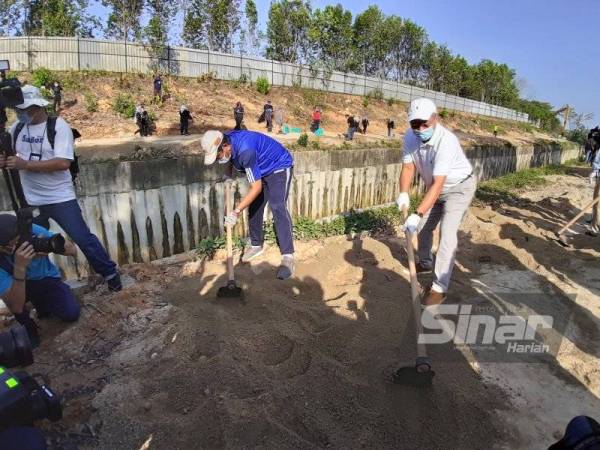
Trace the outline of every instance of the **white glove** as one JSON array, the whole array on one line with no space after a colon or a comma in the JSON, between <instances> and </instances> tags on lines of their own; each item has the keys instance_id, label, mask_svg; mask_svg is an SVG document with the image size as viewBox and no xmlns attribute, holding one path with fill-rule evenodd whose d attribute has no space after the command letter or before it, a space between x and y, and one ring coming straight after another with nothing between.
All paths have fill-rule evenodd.
<instances>
[{"instance_id":1,"label":"white glove","mask_svg":"<svg viewBox=\"0 0 600 450\"><path fill-rule=\"evenodd\" d=\"M234 210L233 212L226 216L225 216L224 220L224 224L227 226L232 226L232 227L236 225L238 219L239 213Z\"/></svg>"},{"instance_id":2,"label":"white glove","mask_svg":"<svg viewBox=\"0 0 600 450\"><path fill-rule=\"evenodd\" d=\"M417 231L421 218L418 214L414 214L409 215L405 222L403 226L403 230L406 232L413 233Z\"/></svg>"},{"instance_id":3,"label":"white glove","mask_svg":"<svg viewBox=\"0 0 600 450\"><path fill-rule=\"evenodd\" d=\"M396 201L398 207L401 212L406 206L407 210L410 206L410 198L408 193L406 192L401 192L398 197Z\"/></svg>"}]
</instances>

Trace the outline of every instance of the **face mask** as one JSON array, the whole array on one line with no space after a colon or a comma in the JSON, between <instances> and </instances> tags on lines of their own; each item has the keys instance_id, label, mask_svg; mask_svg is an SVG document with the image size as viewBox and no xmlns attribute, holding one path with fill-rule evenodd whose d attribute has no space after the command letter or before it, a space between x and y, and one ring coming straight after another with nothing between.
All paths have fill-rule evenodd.
<instances>
[{"instance_id":1,"label":"face mask","mask_svg":"<svg viewBox=\"0 0 600 450\"><path fill-rule=\"evenodd\" d=\"M32 120L33 120L25 110L17 109L15 109L18 121L26 125L31 124Z\"/></svg>"},{"instance_id":2,"label":"face mask","mask_svg":"<svg viewBox=\"0 0 600 450\"><path fill-rule=\"evenodd\" d=\"M434 126L432 126L422 131L417 130L413 130L415 134L419 137L422 142L426 142L430 140L433 135L434 131Z\"/></svg>"},{"instance_id":3,"label":"face mask","mask_svg":"<svg viewBox=\"0 0 600 450\"><path fill-rule=\"evenodd\" d=\"M231 157L231 155L228 156L218 160L218 163L221 164L225 164L229 162Z\"/></svg>"}]
</instances>

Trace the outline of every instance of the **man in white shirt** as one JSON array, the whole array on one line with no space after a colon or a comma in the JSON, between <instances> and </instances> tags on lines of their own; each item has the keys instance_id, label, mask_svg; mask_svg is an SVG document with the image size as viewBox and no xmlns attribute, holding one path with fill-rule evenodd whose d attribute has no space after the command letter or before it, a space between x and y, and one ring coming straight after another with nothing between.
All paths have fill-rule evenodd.
<instances>
[{"instance_id":1,"label":"man in white shirt","mask_svg":"<svg viewBox=\"0 0 600 450\"><path fill-rule=\"evenodd\" d=\"M67 123L60 117L48 117L45 108L48 104L37 87L27 85L22 87L24 102L14 108L19 120L10 129L17 155L6 158L0 155L0 168L18 169L25 198L28 204L39 209L40 214L35 223L49 229L49 218L53 219L81 249L94 271L103 276L110 290L118 292L122 288L117 266L111 259L96 236L92 234L83 218L81 210L77 202L72 177L69 169L74 157L73 132Z\"/></svg>"},{"instance_id":2,"label":"man in white shirt","mask_svg":"<svg viewBox=\"0 0 600 450\"><path fill-rule=\"evenodd\" d=\"M428 306L442 303L446 298L457 247L457 235L458 229L475 193L476 185L471 164L466 157L457 137L438 122L437 109L434 103L429 99L421 98L411 102L408 113L410 128L405 134L403 150L402 170L400 178L400 194L397 200L398 207L402 210L410 204L409 191L416 171L424 181L427 190L415 213L409 216L404 225L405 230L418 233L418 257L417 272L434 271L434 280L430 289L423 300L423 304ZM433 232L440 222L440 240L434 266L432 252Z\"/></svg>"}]
</instances>

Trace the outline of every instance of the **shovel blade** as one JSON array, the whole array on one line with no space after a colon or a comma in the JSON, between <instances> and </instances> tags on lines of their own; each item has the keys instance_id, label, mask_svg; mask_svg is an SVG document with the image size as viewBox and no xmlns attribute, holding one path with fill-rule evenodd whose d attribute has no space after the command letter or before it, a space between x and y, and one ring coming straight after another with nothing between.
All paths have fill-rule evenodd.
<instances>
[{"instance_id":1,"label":"shovel blade","mask_svg":"<svg viewBox=\"0 0 600 450\"><path fill-rule=\"evenodd\" d=\"M395 384L417 387L428 387L432 386L432 382L435 372L431 369L430 365L416 364L406 365L399 368L393 375L392 379Z\"/></svg>"},{"instance_id":2,"label":"shovel blade","mask_svg":"<svg viewBox=\"0 0 600 450\"><path fill-rule=\"evenodd\" d=\"M234 281L230 280L227 285L222 287L218 289L217 294L217 298L243 298L243 293L242 288L238 286Z\"/></svg>"}]
</instances>

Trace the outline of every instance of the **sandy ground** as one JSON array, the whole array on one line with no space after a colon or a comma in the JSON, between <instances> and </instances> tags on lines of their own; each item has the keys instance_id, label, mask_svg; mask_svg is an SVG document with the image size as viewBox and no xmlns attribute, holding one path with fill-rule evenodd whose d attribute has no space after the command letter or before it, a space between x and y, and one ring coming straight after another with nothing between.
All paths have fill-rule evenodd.
<instances>
[{"instance_id":1,"label":"sandy ground","mask_svg":"<svg viewBox=\"0 0 600 450\"><path fill-rule=\"evenodd\" d=\"M118 294L108 294L100 288L83 296L84 312L80 322L69 327L49 321L42 321L44 340L31 370L47 372L65 399L65 420L43 425L54 443L70 442L83 448L122 449L277 448L545 448L562 434L567 422L578 413L599 417L600 405L600 239L585 235L585 221L575 229L568 249L547 238L548 233L571 217L592 195L584 177L575 174L549 177L551 184L510 201L473 205L460 234L460 248L448 302L507 311L517 308L555 318L555 327L544 339L558 341L556 354L511 361L500 350L456 349L450 344L428 346L437 374L432 388L424 390L391 384L390 375L400 363L414 358L415 344L403 239L393 231L377 236L336 237L320 242L299 243L297 274L285 283L274 278L279 253L271 247L261 261L236 265L236 274L245 292L245 302L215 300L216 289L226 283L222 254L212 261L175 262L169 265L142 264L125 268L130 286Z\"/></svg>"}]
</instances>

